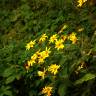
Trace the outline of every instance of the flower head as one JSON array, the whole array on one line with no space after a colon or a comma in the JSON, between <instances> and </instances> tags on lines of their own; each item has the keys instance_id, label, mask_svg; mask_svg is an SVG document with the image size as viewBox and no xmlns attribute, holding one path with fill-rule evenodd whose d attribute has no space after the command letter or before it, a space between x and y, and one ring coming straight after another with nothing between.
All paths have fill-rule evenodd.
<instances>
[{"instance_id":1,"label":"flower head","mask_svg":"<svg viewBox=\"0 0 96 96\"><path fill-rule=\"evenodd\" d=\"M36 42L35 43L36 40L32 41L30 41L26 46L26 50L30 50L28 49L33 48Z\"/></svg>"},{"instance_id":2,"label":"flower head","mask_svg":"<svg viewBox=\"0 0 96 96\"><path fill-rule=\"evenodd\" d=\"M36 53L31 56L31 60L35 61L37 59L38 55Z\"/></svg>"},{"instance_id":3,"label":"flower head","mask_svg":"<svg viewBox=\"0 0 96 96\"><path fill-rule=\"evenodd\" d=\"M49 71L55 75L57 74L58 70L60 67L60 65L53 64L48 67L48 71Z\"/></svg>"},{"instance_id":4,"label":"flower head","mask_svg":"<svg viewBox=\"0 0 96 96\"><path fill-rule=\"evenodd\" d=\"M40 76L43 80L45 76L45 72L46 72L44 68L44 71L38 71L38 76Z\"/></svg>"},{"instance_id":5,"label":"flower head","mask_svg":"<svg viewBox=\"0 0 96 96\"><path fill-rule=\"evenodd\" d=\"M64 47L63 41L64 42L61 38L59 41L58 39L55 43L55 48L57 48L57 50L65 48Z\"/></svg>"},{"instance_id":6,"label":"flower head","mask_svg":"<svg viewBox=\"0 0 96 96\"><path fill-rule=\"evenodd\" d=\"M42 91L42 94L46 94L47 96L51 96L52 89L53 88L49 86L45 86Z\"/></svg>"},{"instance_id":7,"label":"flower head","mask_svg":"<svg viewBox=\"0 0 96 96\"><path fill-rule=\"evenodd\" d=\"M72 44L75 44L77 41L78 40L76 36L76 32L75 34L74 32L70 34L68 38L72 41Z\"/></svg>"},{"instance_id":8,"label":"flower head","mask_svg":"<svg viewBox=\"0 0 96 96\"><path fill-rule=\"evenodd\" d=\"M79 0L77 1L79 4L78 3L78 7L81 7L83 4L84 3L88 0Z\"/></svg>"},{"instance_id":9,"label":"flower head","mask_svg":"<svg viewBox=\"0 0 96 96\"><path fill-rule=\"evenodd\" d=\"M30 49L30 45L29 42L26 46L26 50L29 50Z\"/></svg>"},{"instance_id":10,"label":"flower head","mask_svg":"<svg viewBox=\"0 0 96 96\"><path fill-rule=\"evenodd\" d=\"M43 34L39 40L39 42L42 42L46 40L46 38L47 38L49 37L45 34Z\"/></svg>"},{"instance_id":11,"label":"flower head","mask_svg":"<svg viewBox=\"0 0 96 96\"><path fill-rule=\"evenodd\" d=\"M38 55L38 63L44 63L45 58L43 52L40 52Z\"/></svg>"},{"instance_id":12,"label":"flower head","mask_svg":"<svg viewBox=\"0 0 96 96\"><path fill-rule=\"evenodd\" d=\"M43 63L46 58L50 56L49 55L51 52L49 47L49 50L46 46L46 50L39 53L38 56L38 63Z\"/></svg>"},{"instance_id":13,"label":"flower head","mask_svg":"<svg viewBox=\"0 0 96 96\"><path fill-rule=\"evenodd\" d=\"M28 60L30 61L27 61L29 67L32 66L34 66L32 65L36 62L32 60Z\"/></svg>"},{"instance_id":14,"label":"flower head","mask_svg":"<svg viewBox=\"0 0 96 96\"><path fill-rule=\"evenodd\" d=\"M45 51L42 51L42 53L45 58L48 57L49 57L50 52L51 54L50 47L48 50L47 46Z\"/></svg>"},{"instance_id":15,"label":"flower head","mask_svg":"<svg viewBox=\"0 0 96 96\"><path fill-rule=\"evenodd\" d=\"M67 38L67 35L61 35L61 38L64 42Z\"/></svg>"},{"instance_id":16,"label":"flower head","mask_svg":"<svg viewBox=\"0 0 96 96\"><path fill-rule=\"evenodd\" d=\"M53 35L52 35L49 40L49 43L52 43L57 40L57 34Z\"/></svg>"}]
</instances>

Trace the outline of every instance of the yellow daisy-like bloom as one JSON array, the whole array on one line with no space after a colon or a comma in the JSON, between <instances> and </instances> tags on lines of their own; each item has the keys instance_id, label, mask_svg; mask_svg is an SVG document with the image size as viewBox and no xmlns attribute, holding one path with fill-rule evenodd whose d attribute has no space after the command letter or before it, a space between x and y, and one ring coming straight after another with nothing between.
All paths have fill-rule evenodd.
<instances>
[{"instance_id":1,"label":"yellow daisy-like bloom","mask_svg":"<svg viewBox=\"0 0 96 96\"><path fill-rule=\"evenodd\" d=\"M81 7L83 4L84 3L88 0L79 0L77 1L79 4L78 3L78 7Z\"/></svg>"},{"instance_id":2,"label":"yellow daisy-like bloom","mask_svg":"<svg viewBox=\"0 0 96 96\"><path fill-rule=\"evenodd\" d=\"M42 94L46 94L46 96L51 96L52 90L53 88L49 86L45 86L42 91Z\"/></svg>"},{"instance_id":3,"label":"yellow daisy-like bloom","mask_svg":"<svg viewBox=\"0 0 96 96\"><path fill-rule=\"evenodd\" d=\"M37 54L33 54L33 56L31 56L31 60L35 61L37 59L38 55Z\"/></svg>"},{"instance_id":4,"label":"yellow daisy-like bloom","mask_svg":"<svg viewBox=\"0 0 96 96\"><path fill-rule=\"evenodd\" d=\"M43 63L46 58L50 56L49 55L51 52L49 47L49 50L46 46L46 50L39 53L38 56L38 63Z\"/></svg>"},{"instance_id":5,"label":"yellow daisy-like bloom","mask_svg":"<svg viewBox=\"0 0 96 96\"><path fill-rule=\"evenodd\" d=\"M43 34L39 40L39 42L42 42L46 40L46 38L47 38L49 37L45 34Z\"/></svg>"},{"instance_id":6,"label":"yellow daisy-like bloom","mask_svg":"<svg viewBox=\"0 0 96 96\"><path fill-rule=\"evenodd\" d=\"M36 64L36 58L37 60L38 56L36 53L32 55L30 60L28 62L28 66L32 66L35 62Z\"/></svg>"},{"instance_id":7,"label":"yellow daisy-like bloom","mask_svg":"<svg viewBox=\"0 0 96 96\"><path fill-rule=\"evenodd\" d=\"M52 74L56 75L58 71L58 70L60 67L60 65L52 64L48 67L48 72L49 70Z\"/></svg>"},{"instance_id":8,"label":"yellow daisy-like bloom","mask_svg":"<svg viewBox=\"0 0 96 96\"><path fill-rule=\"evenodd\" d=\"M38 76L40 76L43 80L45 77L45 72L46 72L44 68L44 71L38 71Z\"/></svg>"},{"instance_id":9,"label":"yellow daisy-like bloom","mask_svg":"<svg viewBox=\"0 0 96 96\"><path fill-rule=\"evenodd\" d=\"M29 50L30 49L30 45L29 42L26 46L26 50Z\"/></svg>"},{"instance_id":10,"label":"yellow daisy-like bloom","mask_svg":"<svg viewBox=\"0 0 96 96\"><path fill-rule=\"evenodd\" d=\"M75 44L77 41L78 40L76 36L76 32L75 34L74 32L70 34L68 38L69 39L72 41L72 44Z\"/></svg>"},{"instance_id":11,"label":"yellow daisy-like bloom","mask_svg":"<svg viewBox=\"0 0 96 96\"><path fill-rule=\"evenodd\" d=\"M49 43L52 43L57 40L57 34L53 35L52 35L49 40Z\"/></svg>"},{"instance_id":12,"label":"yellow daisy-like bloom","mask_svg":"<svg viewBox=\"0 0 96 96\"><path fill-rule=\"evenodd\" d=\"M32 67L35 62L36 61L34 61L31 60L27 61L29 68L31 65Z\"/></svg>"},{"instance_id":13,"label":"yellow daisy-like bloom","mask_svg":"<svg viewBox=\"0 0 96 96\"><path fill-rule=\"evenodd\" d=\"M38 63L44 63L45 57L43 52L40 52L38 56Z\"/></svg>"},{"instance_id":14,"label":"yellow daisy-like bloom","mask_svg":"<svg viewBox=\"0 0 96 96\"><path fill-rule=\"evenodd\" d=\"M48 50L47 46L45 51L42 51L42 53L45 58L48 57L49 57L50 52L51 54L50 47Z\"/></svg>"},{"instance_id":15,"label":"yellow daisy-like bloom","mask_svg":"<svg viewBox=\"0 0 96 96\"><path fill-rule=\"evenodd\" d=\"M30 41L26 46L26 50L30 50L28 49L33 48L36 42L35 43L36 40L32 41Z\"/></svg>"},{"instance_id":16,"label":"yellow daisy-like bloom","mask_svg":"<svg viewBox=\"0 0 96 96\"><path fill-rule=\"evenodd\" d=\"M55 48L57 48L57 50L65 48L64 47L63 41L64 42L61 38L59 41L58 39L55 43Z\"/></svg>"}]
</instances>

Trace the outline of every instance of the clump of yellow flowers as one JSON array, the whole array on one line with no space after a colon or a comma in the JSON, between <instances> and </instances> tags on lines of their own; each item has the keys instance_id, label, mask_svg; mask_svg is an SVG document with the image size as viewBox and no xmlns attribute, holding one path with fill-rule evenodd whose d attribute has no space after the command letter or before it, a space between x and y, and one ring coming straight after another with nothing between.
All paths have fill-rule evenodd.
<instances>
[{"instance_id":1,"label":"clump of yellow flowers","mask_svg":"<svg viewBox=\"0 0 96 96\"><path fill-rule=\"evenodd\" d=\"M46 50L39 53L38 58L38 63L43 63L46 58L50 56L49 55L51 52L49 47L49 50L46 46Z\"/></svg>"},{"instance_id":2,"label":"clump of yellow flowers","mask_svg":"<svg viewBox=\"0 0 96 96\"><path fill-rule=\"evenodd\" d=\"M37 73L38 78L39 76L41 80L44 80L47 75L49 74L49 75L49 76L53 76L53 77L57 75L58 72L59 74L59 70L61 66L58 63L58 66L55 62L55 64L49 61L51 60L49 58L53 57L52 54L52 53L54 50L55 49L56 49L55 52L58 51L58 52L61 51L63 52L64 48L66 48L65 45L67 40L69 40L73 43L70 44L76 44L77 40L78 40L75 32L70 33L72 34L66 35L68 34L64 35L60 33L56 33L49 37L49 36L46 35L48 34L43 34L39 39L39 40L37 39L29 42L26 46L26 50L30 50L31 49L36 51L34 53L27 62L27 64L26 68L27 72L31 69L29 68L35 66L39 66L39 68L42 68L40 69L38 69L36 75ZM49 86L45 86L42 90L42 94L45 94L47 96L51 96L52 91L53 87ZM64 29L68 27L64 25L61 31L60 32L62 31L62 33ZM45 41L48 42L45 47L44 45L42 48L42 46ZM35 49L35 45L36 45L41 48L38 49ZM52 73L50 74L49 73L49 72ZM43 68L43 71L42 69Z\"/></svg>"},{"instance_id":3,"label":"clump of yellow flowers","mask_svg":"<svg viewBox=\"0 0 96 96\"><path fill-rule=\"evenodd\" d=\"M52 87L50 86L45 86L42 91L42 94L46 94L46 96L51 96L52 91Z\"/></svg>"},{"instance_id":4,"label":"clump of yellow flowers","mask_svg":"<svg viewBox=\"0 0 96 96\"><path fill-rule=\"evenodd\" d=\"M51 36L50 37L48 42L50 45L50 43L54 44L55 47L53 48L56 48L59 52L60 49L64 49L65 46L64 45L65 40L69 40L73 42L71 43L74 44L76 43L78 39L77 40L76 34L77 33L73 32L72 33L67 36L68 35L63 35L59 36L59 34L55 34ZM45 50L40 52L40 50L36 52L32 55L30 60L27 61L28 67L27 65L28 69L27 67L28 70L32 65L33 67L33 64L43 64L44 63L46 58L50 56L49 55L51 52L51 46L49 46L49 49L47 46ZM31 40L28 44L27 42L26 49L26 50L30 50L28 49L33 48L33 50L35 45L36 45L36 40L31 41L33 40ZM40 42L38 43L42 42L47 41L45 40L49 37L45 34L43 34L39 39L37 42ZM56 67L56 65L53 66ZM56 72L53 73L56 74ZM49 69L51 70L50 67Z\"/></svg>"},{"instance_id":5,"label":"clump of yellow flowers","mask_svg":"<svg viewBox=\"0 0 96 96\"><path fill-rule=\"evenodd\" d=\"M36 52L32 55L30 60L27 61L28 66L27 70L28 69L32 66L34 65L32 64L43 64L44 63L46 58L50 56L49 55L51 52L52 54L51 49L50 43L54 44L54 48L56 48L59 52L59 50L64 49L65 46L64 45L65 40L69 40L73 42L71 43L74 44L76 43L78 39L77 40L76 34L77 33L73 32L72 33L67 36L68 35L63 35L59 36L59 34L54 34L51 36L50 37L48 43L49 41L48 45L49 43L49 49L47 46L45 50L40 52L40 50ZM26 49L26 50L30 50L29 49L34 47L36 44L36 42L40 42L38 43L43 42L49 37L45 34L43 34L39 39L38 41L34 40L33 41L31 40L28 44L27 42ZM56 68L55 67L58 69L60 66L56 67L56 65L53 66L52 64L51 68L50 66L48 70L50 70L54 73L54 76L57 72L57 69L56 72L53 72L52 69L53 71L52 67Z\"/></svg>"},{"instance_id":6,"label":"clump of yellow flowers","mask_svg":"<svg viewBox=\"0 0 96 96\"><path fill-rule=\"evenodd\" d=\"M30 60L27 61L29 67L32 66L34 66L32 65L36 63L40 64L44 63L45 59L50 56L48 55L51 53L50 48L47 48L47 46L45 51L38 52L40 51L38 51L32 55Z\"/></svg>"},{"instance_id":7,"label":"clump of yellow flowers","mask_svg":"<svg viewBox=\"0 0 96 96\"><path fill-rule=\"evenodd\" d=\"M45 78L45 73L48 71L52 73L54 75L56 75L58 72L59 67L60 69L60 65L52 64L49 66L48 67L45 71L45 69L44 67L44 71L38 71L38 76L42 77L40 78L43 79Z\"/></svg>"}]
</instances>

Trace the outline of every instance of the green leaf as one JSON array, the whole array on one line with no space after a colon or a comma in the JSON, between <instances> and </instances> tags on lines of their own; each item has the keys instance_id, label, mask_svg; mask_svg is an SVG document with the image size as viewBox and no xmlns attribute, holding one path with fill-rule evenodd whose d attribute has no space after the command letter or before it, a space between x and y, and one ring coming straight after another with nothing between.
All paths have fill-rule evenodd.
<instances>
[{"instance_id":1,"label":"green leaf","mask_svg":"<svg viewBox=\"0 0 96 96\"><path fill-rule=\"evenodd\" d=\"M14 68L10 67L11 68L8 68L4 71L3 76L6 77L11 76L9 75L13 74Z\"/></svg>"},{"instance_id":2,"label":"green leaf","mask_svg":"<svg viewBox=\"0 0 96 96\"><path fill-rule=\"evenodd\" d=\"M95 78L96 76L96 75L89 73L87 74L80 79L75 82L75 84L80 84L84 82L85 81L87 81Z\"/></svg>"},{"instance_id":3,"label":"green leaf","mask_svg":"<svg viewBox=\"0 0 96 96\"><path fill-rule=\"evenodd\" d=\"M8 96L12 96L12 92L8 90L3 93Z\"/></svg>"},{"instance_id":4,"label":"green leaf","mask_svg":"<svg viewBox=\"0 0 96 96\"><path fill-rule=\"evenodd\" d=\"M15 76L18 81L21 77L21 74L18 74Z\"/></svg>"},{"instance_id":5,"label":"green leaf","mask_svg":"<svg viewBox=\"0 0 96 96\"><path fill-rule=\"evenodd\" d=\"M6 96L4 95L11 96L12 96L12 92L10 91L9 91L11 87L9 86L1 86L0 91L0 96Z\"/></svg>"},{"instance_id":6,"label":"green leaf","mask_svg":"<svg viewBox=\"0 0 96 96\"><path fill-rule=\"evenodd\" d=\"M9 76L6 80L6 84L8 84L14 81L15 77L16 76Z\"/></svg>"},{"instance_id":7,"label":"green leaf","mask_svg":"<svg viewBox=\"0 0 96 96\"><path fill-rule=\"evenodd\" d=\"M66 84L64 85L65 84L61 84L59 87L58 92L59 96L65 96L66 90Z\"/></svg>"}]
</instances>

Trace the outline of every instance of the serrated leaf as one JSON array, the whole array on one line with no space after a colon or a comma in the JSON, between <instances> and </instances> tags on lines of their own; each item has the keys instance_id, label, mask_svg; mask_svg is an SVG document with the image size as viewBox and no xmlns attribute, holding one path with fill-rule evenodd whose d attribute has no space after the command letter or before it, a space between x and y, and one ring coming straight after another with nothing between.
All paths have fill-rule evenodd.
<instances>
[{"instance_id":1,"label":"serrated leaf","mask_svg":"<svg viewBox=\"0 0 96 96\"><path fill-rule=\"evenodd\" d=\"M87 74L80 79L75 82L75 84L80 84L84 82L85 81L87 81L95 78L96 76L96 75L89 73Z\"/></svg>"}]
</instances>

